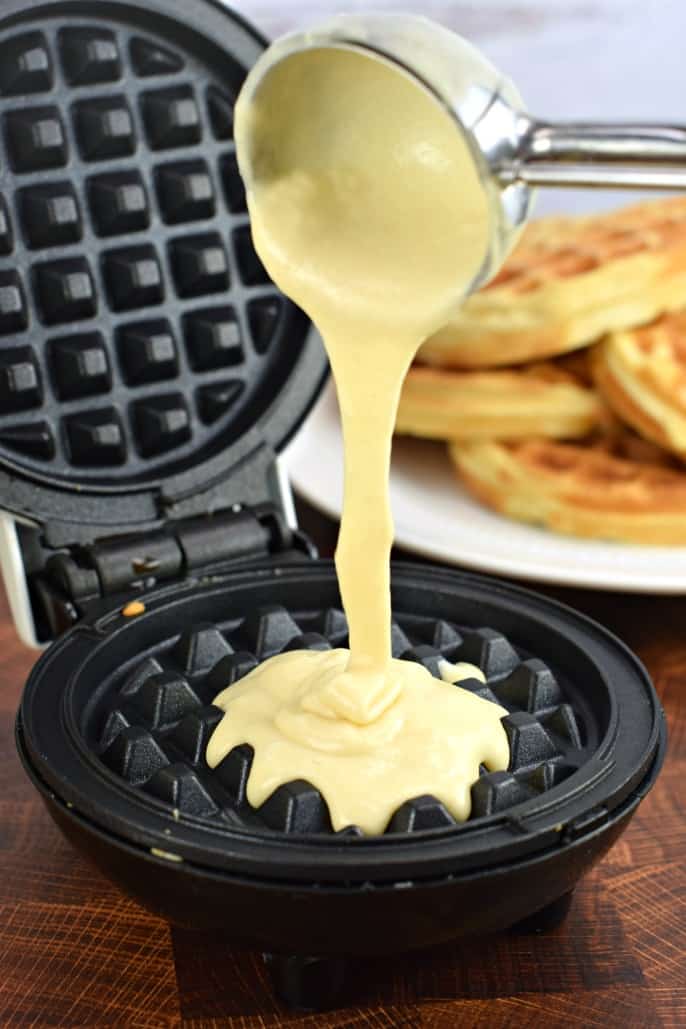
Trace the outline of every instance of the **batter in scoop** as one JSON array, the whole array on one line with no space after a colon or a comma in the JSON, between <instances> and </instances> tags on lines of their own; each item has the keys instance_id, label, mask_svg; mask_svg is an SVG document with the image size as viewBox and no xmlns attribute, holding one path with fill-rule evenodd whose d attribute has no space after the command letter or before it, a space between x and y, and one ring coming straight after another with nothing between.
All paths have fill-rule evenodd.
<instances>
[{"instance_id":1,"label":"batter in scoop","mask_svg":"<svg viewBox=\"0 0 686 1029\"><path fill-rule=\"evenodd\" d=\"M494 771L508 767L509 747L500 720L505 710L432 676L419 664L391 659L390 558L393 535L388 486L392 432L403 378L421 342L449 320L473 283L486 256L489 233L488 203L466 143L441 105L408 75L391 65L354 50L326 48L299 53L274 66L252 96L249 79L236 107L235 128L238 159L246 181L254 243L273 280L306 311L323 335L337 387L345 444L344 506L335 564L350 631L350 651L292 652L272 658L215 698L226 713L207 746L207 762L214 768L237 744L248 743L256 749L246 796L257 807L283 782L304 778L324 794L335 830L356 823L367 833L382 832L395 809L410 797L432 793L460 820L469 816L469 791L482 762Z\"/></svg>"}]
</instances>

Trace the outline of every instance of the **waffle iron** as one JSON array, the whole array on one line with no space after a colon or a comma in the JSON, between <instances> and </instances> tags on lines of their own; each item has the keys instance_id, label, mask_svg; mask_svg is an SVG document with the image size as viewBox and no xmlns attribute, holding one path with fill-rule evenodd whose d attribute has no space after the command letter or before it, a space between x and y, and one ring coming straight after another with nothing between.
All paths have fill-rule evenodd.
<instances>
[{"instance_id":1,"label":"waffle iron","mask_svg":"<svg viewBox=\"0 0 686 1029\"><path fill-rule=\"evenodd\" d=\"M508 772L482 773L472 789L473 817L459 825L434 797L409 798L379 837L364 837L355 825L333 833L323 798L306 781L289 782L253 811L244 797L253 752L239 746L213 771L204 762L205 745L221 714L210 701L264 658L288 649L345 646L348 634L332 564L320 560L297 526L277 455L315 400L327 372L320 340L303 314L275 290L254 252L232 139L232 107L244 76L266 43L244 21L211 0L8 2L0 22L0 99L2 202L0 217L0 554L15 620L25 640L47 645L27 683L15 728L19 755L53 818L74 844L140 903L180 924L223 929L235 942L264 951L279 995L296 1007L330 1006L345 988L346 957L422 948L464 934L511 928L545 930L564 918L575 884L620 835L659 771L665 747L664 717L645 670L619 640L580 614L527 591L488 579L423 566L397 565L393 572L393 654L435 670L440 658L478 663L488 680L463 685L505 707L512 759Z\"/></svg>"}]
</instances>

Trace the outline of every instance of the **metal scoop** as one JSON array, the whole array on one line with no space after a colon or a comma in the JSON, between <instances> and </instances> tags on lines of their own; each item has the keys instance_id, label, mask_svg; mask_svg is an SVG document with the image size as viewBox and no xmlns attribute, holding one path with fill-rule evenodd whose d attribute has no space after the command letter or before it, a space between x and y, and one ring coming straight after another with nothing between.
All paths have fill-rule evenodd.
<instances>
[{"instance_id":1,"label":"metal scoop","mask_svg":"<svg viewBox=\"0 0 686 1029\"><path fill-rule=\"evenodd\" d=\"M262 55L246 80L243 98L249 100L275 65L309 49L352 49L395 66L411 76L451 112L458 130L465 135L485 189L489 195L493 216L491 253L478 279L482 282L501 264L530 213L536 186L686 190L686 126L584 123L552 124L534 119L527 113L517 88L467 41L428 19L412 15L376 13L338 16L309 31L282 36ZM252 169L242 168L249 182Z\"/></svg>"}]
</instances>

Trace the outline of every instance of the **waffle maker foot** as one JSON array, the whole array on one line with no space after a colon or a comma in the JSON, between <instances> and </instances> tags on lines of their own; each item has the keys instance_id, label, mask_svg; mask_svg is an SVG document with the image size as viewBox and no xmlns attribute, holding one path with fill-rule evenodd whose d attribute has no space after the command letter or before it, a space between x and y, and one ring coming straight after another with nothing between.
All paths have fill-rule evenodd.
<instances>
[{"instance_id":1,"label":"waffle maker foot","mask_svg":"<svg viewBox=\"0 0 686 1029\"><path fill-rule=\"evenodd\" d=\"M263 953L263 959L276 997L290 1009L307 1012L328 1010L337 1006L349 991L351 978L354 974L354 960L342 957L322 955L315 956ZM543 908L513 925L508 931L515 935L527 935L551 932L563 924L570 910L575 891L571 890Z\"/></svg>"},{"instance_id":2,"label":"waffle maker foot","mask_svg":"<svg viewBox=\"0 0 686 1029\"><path fill-rule=\"evenodd\" d=\"M263 956L276 997L291 1009L303 1011L323 1011L337 1006L344 995L349 971L349 963L346 958L322 956L281 955L266 953Z\"/></svg>"},{"instance_id":3,"label":"waffle maker foot","mask_svg":"<svg viewBox=\"0 0 686 1029\"><path fill-rule=\"evenodd\" d=\"M373 988L373 975L368 970L366 960L355 956L294 954L263 952L262 956L275 997L290 1011L314 1012L330 1010L348 1003L357 1003L361 991L365 996L365 986ZM150 889L138 874L140 869L135 870L135 886L121 878L122 868L121 857L103 840L102 853L96 854L92 841L76 832L73 820L58 814L55 806L49 807L50 812L74 846L81 850L100 867L101 871L119 883L136 900L150 907ZM515 923L507 931L515 935L528 935L551 932L559 928L567 918L576 890L570 890L540 910Z\"/></svg>"},{"instance_id":4,"label":"waffle maker foot","mask_svg":"<svg viewBox=\"0 0 686 1029\"><path fill-rule=\"evenodd\" d=\"M553 931L563 924L569 914L575 891L571 890L540 910L521 920L511 927L509 931L515 935L541 934Z\"/></svg>"}]
</instances>

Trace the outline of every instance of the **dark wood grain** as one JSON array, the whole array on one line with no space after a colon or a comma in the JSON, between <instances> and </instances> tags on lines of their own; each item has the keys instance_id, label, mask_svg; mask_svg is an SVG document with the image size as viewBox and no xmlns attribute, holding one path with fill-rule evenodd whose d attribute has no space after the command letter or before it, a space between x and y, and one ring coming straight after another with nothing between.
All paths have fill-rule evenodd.
<instances>
[{"instance_id":1,"label":"dark wood grain","mask_svg":"<svg viewBox=\"0 0 686 1029\"><path fill-rule=\"evenodd\" d=\"M283 1025L292 1029L449 1029L549 1027L668 1027L686 1027L686 598L657 598L547 589L551 593L604 622L638 652L649 668L665 705L670 731L669 751L662 775L624 836L578 889L567 923L547 936L496 936L458 943L409 958L376 960L362 966L348 1006L333 1013L303 1016L286 1013L272 998L259 955L234 952L220 935L171 928L127 899L72 850L53 825L19 765L13 742L13 720L23 682L35 656L20 645L11 626L4 596L0 606L0 1026L106 1026L262 1029ZM300 518L325 553L331 553L336 533L329 521L302 506Z\"/></svg>"}]
</instances>

